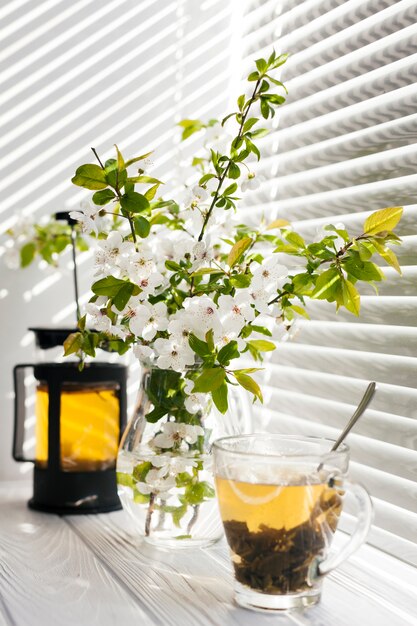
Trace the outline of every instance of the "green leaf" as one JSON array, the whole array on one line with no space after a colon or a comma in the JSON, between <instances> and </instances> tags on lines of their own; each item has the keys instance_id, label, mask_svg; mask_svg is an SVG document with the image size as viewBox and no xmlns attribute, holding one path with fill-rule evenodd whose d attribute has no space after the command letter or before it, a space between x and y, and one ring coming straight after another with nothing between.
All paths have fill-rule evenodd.
<instances>
[{"instance_id":1,"label":"green leaf","mask_svg":"<svg viewBox=\"0 0 417 626\"><path fill-rule=\"evenodd\" d=\"M116 472L116 476L117 482L120 485L129 487L133 489L135 485L132 475L122 472Z\"/></svg>"},{"instance_id":2,"label":"green leaf","mask_svg":"<svg viewBox=\"0 0 417 626\"><path fill-rule=\"evenodd\" d=\"M182 140L186 139L196 132L200 131L204 127L203 123L199 120L184 119L177 124L183 128L184 128L182 135Z\"/></svg>"},{"instance_id":3,"label":"green leaf","mask_svg":"<svg viewBox=\"0 0 417 626\"><path fill-rule=\"evenodd\" d=\"M92 199L92 200L96 205L101 206L105 205L115 198L117 198L116 197L115 193L110 189L108 188L97 192L93 194Z\"/></svg>"},{"instance_id":4,"label":"green leaf","mask_svg":"<svg viewBox=\"0 0 417 626\"><path fill-rule=\"evenodd\" d=\"M228 196L234 194L237 189L237 183L233 183L230 185L224 190L223 195Z\"/></svg>"},{"instance_id":5,"label":"green leaf","mask_svg":"<svg viewBox=\"0 0 417 626\"><path fill-rule=\"evenodd\" d=\"M374 240L371 240L378 254L392 267L401 275L402 273L397 257L393 251L389 248L379 243Z\"/></svg>"},{"instance_id":6,"label":"green leaf","mask_svg":"<svg viewBox=\"0 0 417 626\"><path fill-rule=\"evenodd\" d=\"M139 193L135 192L130 192L123 195L120 201L120 203L123 209L124 210L129 213L136 213L144 211L150 207L149 202L146 197Z\"/></svg>"},{"instance_id":7,"label":"green leaf","mask_svg":"<svg viewBox=\"0 0 417 626\"><path fill-rule=\"evenodd\" d=\"M138 175L140 176L131 177L127 178L128 182L133 183L155 184L160 185L164 184L163 182L155 178L145 175Z\"/></svg>"},{"instance_id":8,"label":"green leaf","mask_svg":"<svg viewBox=\"0 0 417 626\"><path fill-rule=\"evenodd\" d=\"M245 94L243 94L239 96L237 100L237 104L240 111L242 111L245 103L246 98Z\"/></svg>"},{"instance_id":9,"label":"green leaf","mask_svg":"<svg viewBox=\"0 0 417 626\"><path fill-rule=\"evenodd\" d=\"M216 407L220 413L225 414L228 408L228 387L225 381L216 389L212 391L211 394L214 403Z\"/></svg>"},{"instance_id":10,"label":"green leaf","mask_svg":"<svg viewBox=\"0 0 417 626\"><path fill-rule=\"evenodd\" d=\"M280 229L290 225L290 224L291 223L284 219L277 219L268 225L267 230Z\"/></svg>"},{"instance_id":11,"label":"green leaf","mask_svg":"<svg viewBox=\"0 0 417 626\"><path fill-rule=\"evenodd\" d=\"M119 190L126 184L127 178L127 171L125 170L119 171L117 168L117 162L116 162L108 168L106 166L106 180L110 186L114 188ZM129 186L125 191L127 192L130 191Z\"/></svg>"},{"instance_id":12,"label":"green leaf","mask_svg":"<svg viewBox=\"0 0 417 626\"><path fill-rule=\"evenodd\" d=\"M29 266L32 262L35 256L36 250L36 245L32 242L27 242L20 250L20 264L22 268Z\"/></svg>"},{"instance_id":13,"label":"green leaf","mask_svg":"<svg viewBox=\"0 0 417 626\"><path fill-rule=\"evenodd\" d=\"M209 483L204 481L189 485L185 491L185 495L187 503L193 506L196 506L204 502L205 498L213 498L215 494L214 490Z\"/></svg>"},{"instance_id":14,"label":"green leaf","mask_svg":"<svg viewBox=\"0 0 417 626\"><path fill-rule=\"evenodd\" d=\"M259 78L259 73L255 71L255 72L250 73L247 79L250 82L254 82L258 80Z\"/></svg>"},{"instance_id":15,"label":"green leaf","mask_svg":"<svg viewBox=\"0 0 417 626\"><path fill-rule=\"evenodd\" d=\"M239 357L240 355L237 342L233 340L231 341L222 348L221 349L218 354L217 359L220 364L225 366L229 365L231 360Z\"/></svg>"},{"instance_id":16,"label":"green leaf","mask_svg":"<svg viewBox=\"0 0 417 626\"><path fill-rule=\"evenodd\" d=\"M288 231L290 232L285 233L285 239L291 244L297 247L298 248L302 248L303 250L306 246L304 239L297 233L292 231Z\"/></svg>"},{"instance_id":17,"label":"green leaf","mask_svg":"<svg viewBox=\"0 0 417 626\"><path fill-rule=\"evenodd\" d=\"M198 355L203 358L208 357L211 353L208 344L204 341L198 338L194 334L190 334L189 339L189 344L192 350Z\"/></svg>"},{"instance_id":18,"label":"green leaf","mask_svg":"<svg viewBox=\"0 0 417 626\"><path fill-rule=\"evenodd\" d=\"M288 59L289 55L288 53L284 53L284 54L279 55L272 64L271 67L271 69L275 69L278 67L283 65Z\"/></svg>"},{"instance_id":19,"label":"green leaf","mask_svg":"<svg viewBox=\"0 0 417 626\"><path fill-rule=\"evenodd\" d=\"M249 131L259 120L259 118L249 118L245 123L243 127L243 133L245 133Z\"/></svg>"},{"instance_id":20,"label":"green leaf","mask_svg":"<svg viewBox=\"0 0 417 626\"><path fill-rule=\"evenodd\" d=\"M230 161L230 164L228 172L228 178L235 179L239 178L240 174L240 169L238 165L232 161Z\"/></svg>"},{"instance_id":21,"label":"green leaf","mask_svg":"<svg viewBox=\"0 0 417 626\"><path fill-rule=\"evenodd\" d=\"M261 98L260 105L261 113L264 119L268 119L270 112L270 108L266 99L265 98Z\"/></svg>"},{"instance_id":22,"label":"green leaf","mask_svg":"<svg viewBox=\"0 0 417 626\"><path fill-rule=\"evenodd\" d=\"M220 367L216 368L211 368L204 370L200 376L196 379L194 387L192 391L194 393L205 393L216 390L220 387L224 381L226 375L224 369Z\"/></svg>"},{"instance_id":23,"label":"green leaf","mask_svg":"<svg viewBox=\"0 0 417 626\"><path fill-rule=\"evenodd\" d=\"M116 151L117 155L117 168L119 171L120 172L124 170L125 170L126 166L124 160L124 159L117 145L115 144Z\"/></svg>"},{"instance_id":24,"label":"green leaf","mask_svg":"<svg viewBox=\"0 0 417 626\"><path fill-rule=\"evenodd\" d=\"M98 190L105 189L107 186L106 176L104 170L100 166L93 164L85 164L77 168L75 176L71 179L73 184L92 190Z\"/></svg>"},{"instance_id":25,"label":"green leaf","mask_svg":"<svg viewBox=\"0 0 417 626\"><path fill-rule=\"evenodd\" d=\"M146 191L144 195L147 200L149 201L153 200L155 196L160 185L159 184L155 184Z\"/></svg>"},{"instance_id":26,"label":"green leaf","mask_svg":"<svg viewBox=\"0 0 417 626\"><path fill-rule=\"evenodd\" d=\"M181 472L177 474L175 478L177 487L183 487L188 485L192 483L193 481L193 476L186 472Z\"/></svg>"},{"instance_id":27,"label":"green leaf","mask_svg":"<svg viewBox=\"0 0 417 626\"><path fill-rule=\"evenodd\" d=\"M251 275L249 274L236 274L231 277L230 281L233 286L237 288L245 288L249 286L251 282Z\"/></svg>"},{"instance_id":28,"label":"green leaf","mask_svg":"<svg viewBox=\"0 0 417 626\"><path fill-rule=\"evenodd\" d=\"M149 233L150 233L151 225L149 221L145 218L142 216L140 216L134 219L134 225L135 231L141 238L145 238L148 237Z\"/></svg>"},{"instance_id":29,"label":"green leaf","mask_svg":"<svg viewBox=\"0 0 417 626\"><path fill-rule=\"evenodd\" d=\"M125 165L126 168L137 162L145 159L150 156L153 152L154 151L151 151L137 157L131 159L126 162Z\"/></svg>"},{"instance_id":30,"label":"green leaf","mask_svg":"<svg viewBox=\"0 0 417 626\"><path fill-rule=\"evenodd\" d=\"M96 349L100 341L100 338L98 334L94 332L88 332L84 333L83 340L82 349L85 354L94 358L96 353Z\"/></svg>"},{"instance_id":31,"label":"green leaf","mask_svg":"<svg viewBox=\"0 0 417 626\"><path fill-rule=\"evenodd\" d=\"M205 275L218 274L221 276L224 272L219 272L219 269L213 268L200 268L191 274L191 277L197 277ZM181 266L178 267L181 269Z\"/></svg>"},{"instance_id":32,"label":"green leaf","mask_svg":"<svg viewBox=\"0 0 417 626\"><path fill-rule=\"evenodd\" d=\"M252 243L252 239L249 237L244 237L236 242L233 246L228 255L227 259L227 263L229 267L233 267L240 259L246 250L250 247Z\"/></svg>"},{"instance_id":33,"label":"green leaf","mask_svg":"<svg viewBox=\"0 0 417 626\"><path fill-rule=\"evenodd\" d=\"M268 65L265 59L259 59L255 61L255 62L258 72L263 74L267 69Z\"/></svg>"},{"instance_id":34,"label":"green leaf","mask_svg":"<svg viewBox=\"0 0 417 626\"><path fill-rule=\"evenodd\" d=\"M165 261L165 266L168 270L176 272L182 270L183 268L177 263L173 261L169 260Z\"/></svg>"},{"instance_id":35,"label":"green leaf","mask_svg":"<svg viewBox=\"0 0 417 626\"><path fill-rule=\"evenodd\" d=\"M147 474L152 468L153 467L151 462L147 461L146 461L136 465L133 469L132 475L134 479L138 482L144 482Z\"/></svg>"},{"instance_id":36,"label":"green leaf","mask_svg":"<svg viewBox=\"0 0 417 626\"><path fill-rule=\"evenodd\" d=\"M351 312L355 315L359 317L360 309L360 297L359 293L355 287L351 282L347 280L343 280L342 286L343 302L344 306Z\"/></svg>"},{"instance_id":37,"label":"green leaf","mask_svg":"<svg viewBox=\"0 0 417 626\"><path fill-rule=\"evenodd\" d=\"M63 344L64 348L64 356L68 356L71 354L77 353L81 350L83 342L83 335L79 331L75 333L71 333L65 340Z\"/></svg>"},{"instance_id":38,"label":"green leaf","mask_svg":"<svg viewBox=\"0 0 417 626\"><path fill-rule=\"evenodd\" d=\"M180 524L182 519L187 512L188 508L186 504L184 504L177 507L172 507L175 509L171 511L171 513L173 522L176 527L180 528Z\"/></svg>"},{"instance_id":39,"label":"green leaf","mask_svg":"<svg viewBox=\"0 0 417 626\"><path fill-rule=\"evenodd\" d=\"M256 138L258 139L267 136L270 132L270 130L265 128L260 128L250 133L250 135L252 138Z\"/></svg>"},{"instance_id":40,"label":"green leaf","mask_svg":"<svg viewBox=\"0 0 417 626\"><path fill-rule=\"evenodd\" d=\"M143 494L135 487L133 491L133 500L135 504L144 504L149 503L150 499L150 495L148 494Z\"/></svg>"},{"instance_id":41,"label":"green leaf","mask_svg":"<svg viewBox=\"0 0 417 626\"><path fill-rule=\"evenodd\" d=\"M265 327L260 326L251 324L250 327L253 332L257 332L266 336L272 337L272 334L270 330Z\"/></svg>"},{"instance_id":42,"label":"green leaf","mask_svg":"<svg viewBox=\"0 0 417 626\"><path fill-rule=\"evenodd\" d=\"M234 374L237 381L240 385L250 392L256 397L263 403L263 398L261 390L257 382L250 376L239 371L235 371Z\"/></svg>"},{"instance_id":43,"label":"green leaf","mask_svg":"<svg viewBox=\"0 0 417 626\"><path fill-rule=\"evenodd\" d=\"M366 220L364 226L364 233L368 235L375 235L384 231L392 231L398 223L403 213L403 207L390 207L378 211L370 215Z\"/></svg>"},{"instance_id":44,"label":"green leaf","mask_svg":"<svg viewBox=\"0 0 417 626\"><path fill-rule=\"evenodd\" d=\"M213 329L210 329L210 330L206 332L205 336L210 352L213 353L215 348L214 339L214 333Z\"/></svg>"},{"instance_id":45,"label":"green leaf","mask_svg":"<svg viewBox=\"0 0 417 626\"><path fill-rule=\"evenodd\" d=\"M125 281L117 278L113 276L109 276L95 282L92 286L93 293L99 296L104 296L112 297L116 295L121 287L125 284Z\"/></svg>"},{"instance_id":46,"label":"green leaf","mask_svg":"<svg viewBox=\"0 0 417 626\"><path fill-rule=\"evenodd\" d=\"M272 351L276 349L276 345L272 342L265 340L260 340L262 339L258 340L251 340L247 342L248 344L257 350L261 352L265 352Z\"/></svg>"},{"instance_id":47,"label":"green leaf","mask_svg":"<svg viewBox=\"0 0 417 626\"><path fill-rule=\"evenodd\" d=\"M363 243L359 241L355 241L355 245L357 248L360 258L363 261L368 261L372 256L372 251L370 248L371 243Z\"/></svg>"},{"instance_id":48,"label":"green leaf","mask_svg":"<svg viewBox=\"0 0 417 626\"><path fill-rule=\"evenodd\" d=\"M336 298L337 291L340 290L341 284L341 273L335 268L330 268L322 273L317 279L315 288L311 296L314 299L325 299L333 302Z\"/></svg>"},{"instance_id":49,"label":"green leaf","mask_svg":"<svg viewBox=\"0 0 417 626\"><path fill-rule=\"evenodd\" d=\"M310 319L310 317L304 308L301 307L297 305L291 305L291 310L302 316L307 319Z\"/></svg>"},{"instance_id":50,"label":"green leaf","mask_svg":"<svg viewBox=\"0 0 417 626\"><path fill-rule=\"evenodd\" d=\"M120 287L118 292L112 299L114 304L119 311L123 310L135 291L138 289L137 286L132 283L128 282L124 282L124 285Z\"/></svg>"},{"instance_id":51,"label":"green leaf","mask_svg":"<svg viewBox=\"0 0 417 626\"><path fill-rule=\"evenodd\" d=\"M373 281L381 281L384 277L383 273L376 264L368 261L363 261L357 260L353 258L349 258L343 262L343 267L348 274L353 277L359 280L363 280L368 282Z\"/></svg>"},{"instance_id":52,"label":"green leaf","mask_svg":"<svg viewBox=\"0 0 417 626\"><path fill-rule=\"evenodd\" d=\"M155 423L158 421L167 414L169 408L165 407L157 406L145 416L147 422L151 423Z\"/></svg>"},{"instance_id":53,"label":"green leaf","mask_svg":"<svg viewBox=\"0 0 417 626\"><path fill-rule=\"evenodd\" d=\"M104 295L112 299L113 302L118 310L122 310L129 300L132 295L137 295L140 291L138 286L128 281L116 278L112 276L108 276L96 282L92 285L92 290L95 295Z\"/></svg>"}]
</instances>

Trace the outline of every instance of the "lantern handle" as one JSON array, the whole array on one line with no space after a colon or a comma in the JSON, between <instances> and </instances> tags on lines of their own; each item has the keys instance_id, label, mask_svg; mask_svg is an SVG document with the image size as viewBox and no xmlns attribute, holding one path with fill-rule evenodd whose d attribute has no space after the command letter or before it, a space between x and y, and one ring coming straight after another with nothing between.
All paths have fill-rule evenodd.
<instances>
[{"instance_id":1,"label":"lantern handle","mask_svg":"<svg viewBox=\"0 0 417 626\"><path fill-rule=\"evenodd\" d=\"M25 458L23 448L25 429L26 403L25 370L29 368L34 368L34 365L29 363L15 365L13 369L14 395L14 423L13 444L12 455L15 461L22 462L33 462L36 460Z\"/></svg>"}]
</instances>

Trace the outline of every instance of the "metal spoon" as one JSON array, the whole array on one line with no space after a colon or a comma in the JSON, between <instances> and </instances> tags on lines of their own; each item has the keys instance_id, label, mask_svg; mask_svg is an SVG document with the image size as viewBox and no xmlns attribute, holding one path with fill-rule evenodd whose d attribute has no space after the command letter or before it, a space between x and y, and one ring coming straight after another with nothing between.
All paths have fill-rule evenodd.
<instances>
[{"instance_id":1,"label":"metal spoon","mask_svg":"<svg viewBox=\"0 0 417 626\"><path fill-rule=\"evenodd\" d=\"M358 420L362 415L368 406L372 399L376 390L376 382L371 382L368 386L357 408L347 424L338 438L331 449L331 452L336 451L352 429ZM317 472L321 470L323 466L321 462L317 469Z\"/></svg>"},{"instance_id":2,"label":"metal spoon","mask_svg":"<svg viewBox=\"0 0 417 626\"><path fill-rule=\"evenodd\" d=\"M362 415L368 406L372 399L376 390L376 382L371 382L368 386L356 410L347 424L339 437L336 441L331 450L332 452L337 450L358 420Z\"/></svg>"}]
</instances>

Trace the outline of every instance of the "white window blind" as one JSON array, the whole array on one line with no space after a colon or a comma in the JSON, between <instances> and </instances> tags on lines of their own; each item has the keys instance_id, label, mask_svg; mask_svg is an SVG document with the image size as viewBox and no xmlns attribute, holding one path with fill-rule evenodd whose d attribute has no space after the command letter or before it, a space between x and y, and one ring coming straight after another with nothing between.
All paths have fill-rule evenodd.
<instances>
[{"instance_id":1,"label":"white window blind","mask_svg":"<svg viewBox=\"0 0 417 626\"><path fill-rule=\"evenodd\" d=\"M334 437L347 421L370 379L377 381L378 390L373 402L349 439L352 452L351 475L369 488L375 505L375 523L370 542L417 565L417 253L417 24L417 3L413 0L247 0L243 18L243 53L245 65L269 52L273 45L277 51L292 54L281 75L291 93L269 136L262 140L263 159L259 168L266 180L259 191L249 195L244 211L289 219L297 232L312 240L320 226L341 221L353 232L360 233L363 222L370 212L389 206L404 205L404 216L398 230L404 244L397 251L403 270L402 279L381 261L386 278L377 297L369 286L363 289L362 308L360 319L342 311L336 315L332 306L322 301L308 306L312 321L300 321L294 340L280 345L267 368L266 385L270 393L266 413L268 430Z\"/></svg>"}]
</instances>

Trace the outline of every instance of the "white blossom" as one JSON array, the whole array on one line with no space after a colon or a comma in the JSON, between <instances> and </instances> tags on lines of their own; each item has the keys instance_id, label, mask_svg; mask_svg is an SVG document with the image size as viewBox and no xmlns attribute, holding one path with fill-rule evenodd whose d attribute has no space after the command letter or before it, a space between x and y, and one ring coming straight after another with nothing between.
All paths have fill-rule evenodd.
<instances>
[{"instance_id":1,"label":"white blossom","mask_svg":"<svg viewBox=\"0 0 417 626\"><path fill-rule=\"evenodd\" d=\"M216 149L219 153L224 153L229 147L233 138L230 134L226 132L224 128L221 124L217 122L211 126L206 129L205 140L205 144L209 147Z\"/></svg>"},{"instance_id":2,"label":"white blossom","mask_svg":"<svg viewBox=\"0 0 417 626\"><path fill-rule=\"evenodd\" d=\"M80 205L79 211L73 211L69 212L69 216L73 219L77 221L81 224L82 231L88 233L95 232L93 233L98 234L98 229L96 221L98 214L102 209L102 207L94 205L88 202L84 201Z\"/></svg>"},{"instance_id":3,"label":"white blossom","mask_svg":"<svg viewBox=\"0 0 417 626\"><path fill-rule=\"evenodd\" d=\"M230 331L238 333L245 326L247 322L253 321L255 317L255 312L251 305L247 295L244 291L238 291L234 297L227 295L221 295L218 300L218 310L223 329L227 332Z\"/></svg>"},{"instance_id":4,"label":"white blossom","mask_svg":"<svg viewBox=\"0 0 417 626\"><path fill-rule=\"evenodd\" d=\"M245 302L254 306L254 307L259 313L263 313L269 316L270 310L268 304L273 298L270 292L262 288L255 288L251 285L246 289L242 291L242 303Z\"/></svg>"},{"instance_id":5,"label":"white blossom","mask_svg":"<svg viewBox=\"0 0 417 626\"><path fill-rule=\"evenodd\" d=\"M106 314L104 309L104 313L99 306L94 303L88 303L86 306L86 311L89 316L91 316L91 324L93 328L99 331L105 332L109 332L111 328L112 324L110 318Z\"/></svg>"},{"instance_id":6,"label":"white blossom","mask_svg":"<svg viewBox=\"0 0 417 626\"><path fill-rule=\"evenodd\" d=\"M168 323L166 303L159 302L154 305L152 305L146 301L135 309L134 313L129 322L130 329L136 336L140 336L146 341L151 341L159 330L166 330Z\"/></svg>"},{"instance_id":7,"label":"white blossom","mask_svg":"<svg viewBox=\"0 0 417 626\"><path fill-rule=\"evenodd\" d=\"M165 279L163 275L159 272L155 272L148 277L141 278L137 281L137 285L141 288L141 292L138 296L141 301L145 300L149 295L153 295L158 287L162 285Z\"/></svg>"},{"instance_id":8,"label":"white blossom","mask_svg":"<svg viewBox=\"0 0 417 626\"><path fill-rule=\"evenodd\" d=\"M21 262L20 255L20 251L17 247L13 245L14 246L7 247L4 253L4 261L7 267L14 270L19 268Z\"/></svg>"},{"instance_id":9,"label":"white blossom","mask_svg":"<svg viewBox=\"0 0 417 626\"><path fill-rule=\"evenodd\" d=\"M154 347L159 356L157 359L157 366L162 369L172 369L176 371L181 371L194 364L195 358L194 353L189 346L182 342L180 343L172 339L157 338L154 343Z\"/></svg>"},{"instance_id":10,"label":"white blossom","mask_svg":"<svg viewBox=\"0 0 417 626\"><path fill-rule=\"evenodd\" d=\"M187 311L179 310L176 314L172 316L169 322L168 327L168 331L170 335L171 340L179 344L184 342L188 345L189 336L194 330L194 326L191 315Z\"/></svg>"},{"instance_id":11,"label":"white blossom","mask_svg":"<svg viewBox=\"0 0 417 626\"><path fill-rule=\"evenodd\" d=\"M192 270L194 271L204 265L208 265L213 258L213 252L211 248L203 241L199 241L192 247L191 254Z\"/></svg>"},{"instance_id":12,"label":"white blossom","mask_svg":"<svg viewBox=\"0 0 417 626\"><path fill-rule=\"evenodd\" d=\"M187 395L184 404L186 409L189 413L194 414L204 410L208 402L206 394L202 393L193 393L192 390L194 386L194 380L186 379L184 387L184 391Z\"/></svg>"},{"instance_id":13,"label":"white blossom","mask_svg":"<svg viewBox=\"0 0 417 626\"><path fill-rule=\"evenodd\" d=\"M284 265L280 264L277 256L273 255L254 270L251 285L252 289L259 290L275 290L282 285L282 279L288 275L288 269Z\"/></svg>"},{"instance_id":14,"label":"white blossom","mask_svg":"<svg viewBox=\"0 0 417 626\"><path fill-rule=\"evenodd\" d=\"M133 348L133 353L135 357L142 361L152 360L154 358L155 354L153 349L149 346L144 345L140 344L136 344Z\"/></svg>"},{"instance_id":15,"label":"white blossom","mask_svg":"<svg viewBox=\"0 0 417 626\"><path fill-rule=\"evenodd\" d=\"M95 265L97 270L95 275L99 275L106 276L114 273L114 270L123 265L123 257L133 253L135 249L133 242L125 242L120 232L116 231L111 231L108 236L107 239L98 241L98 248L95 254Z\"/></svg>"},{"instance_id":16,"label":"white blossom","mask_svg":"<svg viewBox=\"0 0 417 626\"><path fill-rule=\"evenodd\" d=\"M184 472L190 467L196 467L198 460L182 455L180 456L166 452L165 454L151 455L142 458L145 461L149 461L154 467L159 468L159 476L163 477L169 474L176 474Z\"/></svg>"},{"instance_id":17,"label":"white blossom","mask_svg":"<svg viewBox=\"0 0 417 626\"><path fill-rule=\"evenodd\" d=\"M167 499L171 494L169 493L176 485L175 477L169 475L165 477L161 476L159 470L151 469L146 475L145 482L138 482L136 486L140 493L147 495L152 493L157 494L162 498Z\"/></svg>"},{"instance_id":18,"label":"white blossom","mask_svg":"<svg viewBox=\"0 0 417 626\"><path fill-rule=\"evenodd\" d=\"M242 192L244 192L248 190L255 190L259 188L261 182L260 178L256 176L254 172L248 172L247 176L243 182L242 181L241 188Z\"/></svg>"},{"instance_id":19,"label":"white blossom","mask_svg":"<svg viewBox=\"0 0 417 626\"><path fill-rule=\"evenodd\" d=\"M133 251L133 253L125 257L120 264L122 268L126 273L131 281L138 282L139 280L149 278L149 276L157 270L151 251L143 247L138 251Z\"/></svg>"},{"instance_id":20,"label":"white blossom","mask_svg":"<svg viewBox=\"0 0 417 626\"><path fill-rule=\"evenodd\" d=\"M210 197L207 191L203 186L195 185L189 190L184 199L184 203L187 208L191 207L193 208L201 204Z\"/></svg>"},{"instance_id":21,"label":"white blossom","mask_svg":"<svg viewBox=\"0 0 417 626\"><path fill-rule=\"evenodd\" d=\"M167 422L161 425L162 432L156 435L152 440L152 444L156 447L167 449L174 447L174 446L179 447L184 442L188 444L193 444L197 442L198 437L204 435L204 431L202 427L197 425L193 425L175 422Z\"/></svg>"},{"instance_id":22,"label":"white blossom","mask_svg":"<svg viewBox=\"0 0 417 626\"><path fill-rule=\"evenodd\" d=\"M216 305L210 297L206 296L199 296L201 297L186 298L183 303L184 308L191 317L193 326L193 332L200 338L204 339L205 335L209 330L220 331L221 325Z\"/></svg>"}]
</instances>

